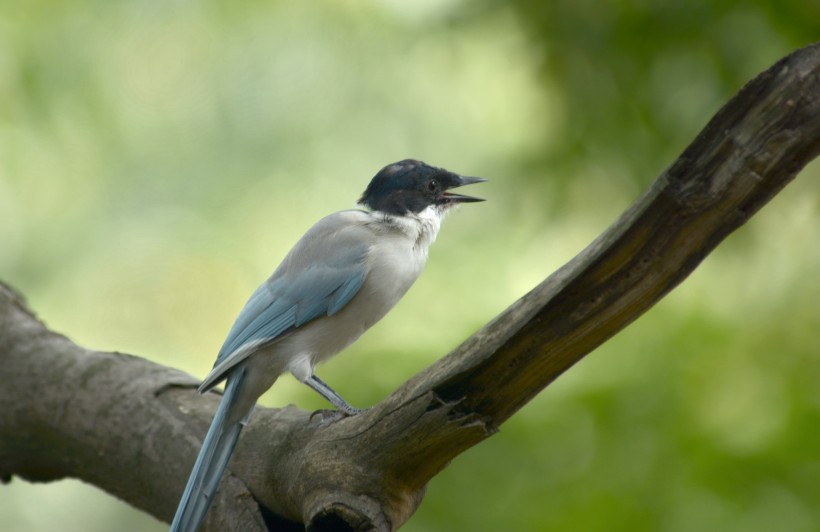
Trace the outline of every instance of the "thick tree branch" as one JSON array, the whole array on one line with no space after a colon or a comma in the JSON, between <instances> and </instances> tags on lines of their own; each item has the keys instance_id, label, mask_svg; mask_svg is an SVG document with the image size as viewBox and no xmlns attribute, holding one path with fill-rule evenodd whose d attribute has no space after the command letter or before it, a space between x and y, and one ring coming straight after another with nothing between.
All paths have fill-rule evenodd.
<instances>
[{"instance_id":1,"label":"thick tree branch","mask_svg":"<svg viewBox=\"0 0 820 532\"><path fill-rule=\"evenodd\" d=\"M241 440L205 525L208 530L260 530L283 517L321 531L344 524L354 529L390 530L399 527L419 506L427 482L455 456L494 433L497 427L573 364L646 311L691 272L709 252L783 188L820 150L820 44L793 52L747 85L718 113L679 158L622 217L584 251L447 356L408 381L387 399L365 414L327 425L309 419L309 414L294 408L257 410ZM0 354L3 358L0 401L0 478L15 475L37 482L72 476L88 481L162 519L169 521L218 400L217 395L195 396L193 377L128 355L88 351L43 327L10 289L0 289Z\"/></svg>"}]
</instances>

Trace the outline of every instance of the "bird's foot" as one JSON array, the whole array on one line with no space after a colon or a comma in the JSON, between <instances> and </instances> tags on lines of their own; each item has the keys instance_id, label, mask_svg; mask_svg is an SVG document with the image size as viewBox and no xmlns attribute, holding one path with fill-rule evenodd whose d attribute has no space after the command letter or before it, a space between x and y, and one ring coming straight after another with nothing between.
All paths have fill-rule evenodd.
<instances>
[{"instance_id":1,"label":"bird's foot","mask_svg":"<svg viewBox=\"0 0 820 532\"><path fill-rule=\"evenodd\" d=\"M314 418L317 418L318 424L333 423L345 418L357 415L368 410L368 409L351 408L348 410L343 411L341 410L336 410L322 409L314 411L309 418L309 422L314 422Z\"/></svg>"}]
</instances>

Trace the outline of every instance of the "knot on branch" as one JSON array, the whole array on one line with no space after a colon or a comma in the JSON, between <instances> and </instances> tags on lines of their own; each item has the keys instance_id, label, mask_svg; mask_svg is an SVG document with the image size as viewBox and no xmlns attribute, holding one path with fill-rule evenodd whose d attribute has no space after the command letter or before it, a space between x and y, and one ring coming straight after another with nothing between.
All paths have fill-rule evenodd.
<instances>
[{"instance_id":1,"label":"knot on branch","mask_svg":"<svg viewBox=\"0 0 820 532\"><path fill-rule=\"evenodd\" d=\"M381 504L377 501L365 495L355 496L345 492L331 491L326 491L316 494L309 507L305 521L307 530L311 532L329 532L344 531L367 532L376 531L380 532L393 530L393 526L383 512Z\"/></svg>"}]
</instances>

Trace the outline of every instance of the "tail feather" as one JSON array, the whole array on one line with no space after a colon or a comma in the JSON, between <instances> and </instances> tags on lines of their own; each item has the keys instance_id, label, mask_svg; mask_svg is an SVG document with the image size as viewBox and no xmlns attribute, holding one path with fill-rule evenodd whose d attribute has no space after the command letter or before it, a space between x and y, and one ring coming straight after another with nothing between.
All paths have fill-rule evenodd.
<instances>
[{"instance_id":1,"label":"tail feather","mask_svg":"<svg viewBox=\"0 0 820 532\"><path fill-rule=\"evenodd\" d=\"M237 418L231 410L235 404L244 380L245 368L240 366L232 370L228 378L223 397L198 455L171 526L171 532L195 532L201 523L209 507L222 475L226 467L247 417L228 425L229 418Z\"/></svg>"}]
</instances>

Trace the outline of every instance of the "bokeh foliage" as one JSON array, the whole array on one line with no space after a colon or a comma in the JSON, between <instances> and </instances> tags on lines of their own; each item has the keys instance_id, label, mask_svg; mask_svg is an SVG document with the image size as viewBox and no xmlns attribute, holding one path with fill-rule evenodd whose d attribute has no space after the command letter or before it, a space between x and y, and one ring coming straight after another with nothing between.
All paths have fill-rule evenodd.
<instances>
[{"instance_id":1,"label":"bokeh foliage","mask_svg":"<svg viewBox=\"0 0 820 532\"><path fill-rule=\"evenodd\" d=\"M820 36L820 4L803 0L661 2L499 1L111 2L41 0L0 6L0 277L20 289L47 324L89 347L132 352L203 377L243 301L312 222L328 212L350 207L379 166L410 156L492 181L473 191L491 201L462 209L447 221L422 279L388 318L319 373L355 404L370 405L471 333L593 240L685 146L719 107L746 81L780 57ZM644 317L558 380L486 442L463 455L431 483L426 500L406 530L646 530L807 531L820 529L820 272L818 164L814 164L744 228L722 245L687 282ZM0 488L0 530L164 530L164 525L77 481L32 486L18 480ZM262 400L267 405L295 403L308 410L325 406L311 391L284 378Z\"/></svg>"}]
</instances>

